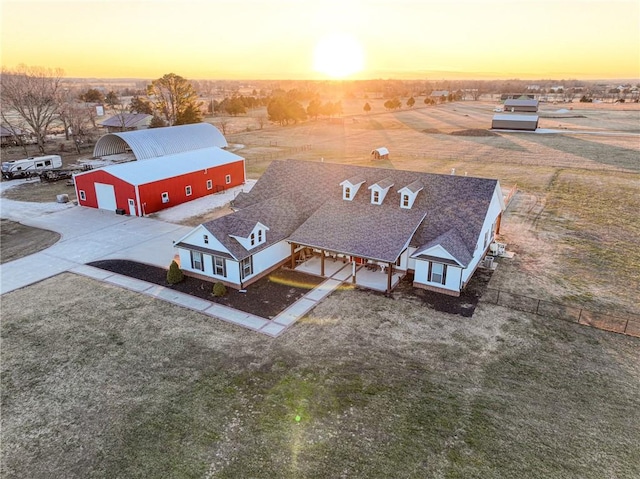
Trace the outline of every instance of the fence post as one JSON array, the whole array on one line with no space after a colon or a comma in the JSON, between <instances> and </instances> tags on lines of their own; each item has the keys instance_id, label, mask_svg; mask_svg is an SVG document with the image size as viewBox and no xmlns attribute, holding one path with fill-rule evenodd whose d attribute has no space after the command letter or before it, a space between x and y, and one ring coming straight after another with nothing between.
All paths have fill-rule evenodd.
<instances>
[{"instance_id":1,"label":"fence post","mask_svg":"<svg viewBox=\"0 0 640 479\"><path fill-rule=\"evenodd\" d=\"M499 301L500 289L497 290L498 292L496 299L496 305L499 305Z\"/></svg>"},{"instance_id":2,"label":"fence post","mask_svg":"<svg viewBox=\"0 0 640 479\"><path fill-rule=\"evenodd\" d=\"M540 302L542 300L538 299L537 304L537 305L536 309L535 314L538 315L538 313Z\"/></svg>"}]
</instances>

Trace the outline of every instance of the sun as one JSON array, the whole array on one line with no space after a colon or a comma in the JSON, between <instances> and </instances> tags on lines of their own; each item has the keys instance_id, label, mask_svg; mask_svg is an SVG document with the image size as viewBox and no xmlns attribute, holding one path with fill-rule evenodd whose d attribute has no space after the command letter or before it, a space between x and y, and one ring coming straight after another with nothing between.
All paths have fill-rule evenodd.
<instances>
[{"instance_id":1,"label":"sun","mask_svg":"<svg viewBox=\"0 0 640 479\"><path fill-rule=\"evenodd\" d=\"M364 55L362 47L356 38L351 35L343 33L332 33L321 38L317 44L314 53L314 58L313 67L315 71L337 79L341 79L359 72L364 68Z\"/></svg>"}]
</instances>

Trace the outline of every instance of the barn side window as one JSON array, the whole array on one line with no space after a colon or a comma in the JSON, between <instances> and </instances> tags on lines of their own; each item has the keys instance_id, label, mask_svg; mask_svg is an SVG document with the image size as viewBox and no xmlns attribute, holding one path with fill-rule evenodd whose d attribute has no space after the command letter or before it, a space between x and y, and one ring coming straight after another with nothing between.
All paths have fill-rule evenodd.
<instances>
[{"instance_id":1,"label":"barn side window","mask_svg":"<svg viewBox=\"0 0 640 479\"><path fill-rule=\"evenodd\" d=\"M86 199L86 194L84 190L79 190L79 192L80 200L85 201Z\"/></svg>"},{"instance_id":2,"label":"barn side window","mask_svg":"<svg viewBox=\"0 0 640 479\"><path fill-rule=\"evenodd\" d=\"M231 175L226 175L225 179L225 183L228 184L232 183L231 182Z\"/></svg>"},{"instance_id":3,"label":"barn side window","mask_svg":"<svg viewBox=\"0 0 640 479\"><path fill-rule=\"evenodd\" d=\"M186 186L185 189L185 195L187 196L191 196L192 194L192 187L190 186Z\"/></svg>"},{"instance_id":4,"label":"barn side window","mask_svg":"<svg viewBox=\"0 0 640 479\"><path fill-rule=\"evenodd\" d=\"M163 203L168 203L169 201L169 196L168 192L164 192L161 194L162 202Z\"/></svg>"},{"instance_id":5,"label":"barn side window","mask_svg":"<svg viewBox=\"0 0 640 479\"><path fill-rule=\"evenodd\" d=\"M207 190L211 190L213 187L212 180L207 180L206 185Z\"/></svg>"}]
</instances>

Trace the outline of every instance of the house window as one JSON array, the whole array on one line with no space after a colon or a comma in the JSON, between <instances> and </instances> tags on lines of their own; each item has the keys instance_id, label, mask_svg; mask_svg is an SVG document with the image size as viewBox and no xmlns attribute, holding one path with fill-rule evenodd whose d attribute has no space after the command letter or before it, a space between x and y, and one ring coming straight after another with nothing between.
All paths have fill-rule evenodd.
<instances>
[{"instance_id":1,"label":"house window","mask_svg":"<svg viewBox=\"0 0 640 479\"><path fill-rule=\"evenodd\" d=\"M442 284L444 285L446 283L446 279L447 265L440 263L433 262L429 262L428 281L435 283Z\"/></svg>"},{"instance_id":2,"label":"house window","mask_svg":"<svg viewBox=\"0 0 640 479\"><path fill-rule=\"evenodd\" d=\"M202 259L202 253L197 251L195 251L191 250L191 263L192 269L196 269L202 271L204 271L204 265Z\"/></svg>"},{"instance_id":3,"label":"house window","mask_svg":"<svg viewBox=\"0 0 640 479\"><path fill-rule=\"evenodd\" d=\"M241 272L241 279L244 279L249 276L253 274L253 270L252 257L251 255L250 257L246 258L240 262Z\"/></svg>"},{"instance_id":4,"label":"house window","mask_svg":"<svg viewBox=\"0 0 640 479\"><path fill-rule=\"evenodd\" d=\"M408 194L404 194L402 198L402 206L405 208L409 208L409 196Z\"/></svg>"},{"instance_id":5,"label":"house window","mask_svg":"<svg viewBox=\"0 0 640 479\"><path fill-rule=\"evenodd\" d=\"M207 190L211 190L213 187L212 180L207 180L206 185Z\"/></svg>"},{"instance_id":6,"label":"house window","mask_svg":"<svg viewBox=\"0 0 640 479\"><path fill-rule=\"evenodd\" d=\"M231 175L226 175L225 178L225 182L226 184L230 184L231 182Z\"/></svg>"},{"instance_id":7,"label":"house window","mask_svg":"<svg viewBox=\"0 0 640 479\"><path fill-rule=\"evenodd\" d=\"M380 200L380 192L376 190L372 192L372 202L376 204L379 204Z\"/></svg>"},{"instance_id":8,"label":"house window","mask_svg":"<svg viewBox=\"0 0 640 479\"><path fill-rule=\"evenodd\" d=\"M204 234L206 235L203 235L204 244L208 244L209 243L209 239L208 235Z\"/></svg>"},{"instance_id":9,"label":"house window","mask_svg":"<svg viewBox=\"0 0 640 479\"><path fill-rule=\"evenodd\" d=\"M251 233L250 240L250 242L251 246L255 246L255 233Z\"/></svg>"},{"instance_id":10,"label":"house window","mask_svg":"<svg viewBox=\"0 0 640 479\"><path fill-rule=\"evenodd\" d=\"M264 230L260 229L258 231L258 244L261 244L263 241L263 231Z\"/></svg>"},{"instance_id":11,"label":"house window","mask_svg":"<svg viewBox=\"0 0 640 479\"><path fill-rule=\"evenodd\" d=\"M169 196L168 192L163 192L161 195L162 203L168 203L169 201Z\"/></svg>"},{"instance_id":12,"label":"house window","mask_svg":"<svg viewBox=\"0 0 640 479\"><path fill-rule=\"evenodd\" d=\"M219 276L226 277L226 262L225 258L217 256L213 256L212 258L213 262L213 270L215 275Z\"/></svg>"},{"instance_id":13,"label":"house window","mask_svg":"<svg viewBox=\"0 0 640 479\"><path fill-rule=\"evenodd\" d=\"M344 191L344 195L345 199L350 199L351 195L351 189L348 187L346 187Z\"/></svg>"},{"instance_id":14,"label":"house window","mask_svg":"<svg viewBox=\"0 0 640 479\"><path fill-rule=\"evenodd\" d=\"M185 189L185 195L187 196L191 196L192 194L192 187L190 186L186 186Z\"/></svg>"},{"instance_id":15,"label":"house window","mask_svg":"<svg viewBox=\"0 0 640 479\"><path fill-rule=\"evenodd\" d=\"M86 194L84 190L79 190L79 192L80 200L85 201L86 199Z\"/></svg>"}]
</instances>

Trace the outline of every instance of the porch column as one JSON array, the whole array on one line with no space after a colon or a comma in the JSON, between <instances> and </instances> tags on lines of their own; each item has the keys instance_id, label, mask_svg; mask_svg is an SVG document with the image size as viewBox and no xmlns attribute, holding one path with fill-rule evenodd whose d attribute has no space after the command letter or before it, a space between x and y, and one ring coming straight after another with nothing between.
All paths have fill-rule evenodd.
<instances>
[{"instance_id":1,"label":"porch column","mask_svg":"<svg viewBox=\"0 0 640 479\"><path fill-rule=\"evenodd\" d=\"M388 263L387 282L387 293L390 293L392 288L392 277L393 265L392 263Z\"/></svg>"},{"instance_id":2,"label":"porch column","mask_svg":"<svg viewBox=\"0 0 640 479\"><path fill-rule=\"evenodd\" d=\"M295 269L295 247L294 243L290 243L291 249L291 268L292 270Z\"/></svg>"},{"instance_id":3,"label":"porch column","mask_svg":"<svg viewBox=\"0 0 640 479\"><path fill-rule=\"evenodd\" d=\"M500 233L500 229L502 214L501 212L498 216L496 223L496 229L495 234L499 234Z\"/></svg>"},{"instance_id":4,"label":"porch column","mask_svg":"<svg viewBox=\"0 0 640 479\"><path fill-rule=\"evenodd\" d=\"M323 278L325 275L325 250L321 250L321 267L320 274Z\"/></svg>"},{"instance_id":5,"label":"porch column","mask_svg":"<svg viewBox=\"0 0 640 479\"><path fill-rule=\"evenodd\" d=\"M356 282L356 264L355 260L352 260L352 283L355 284Z\"/></svg>"}]
</instances>

